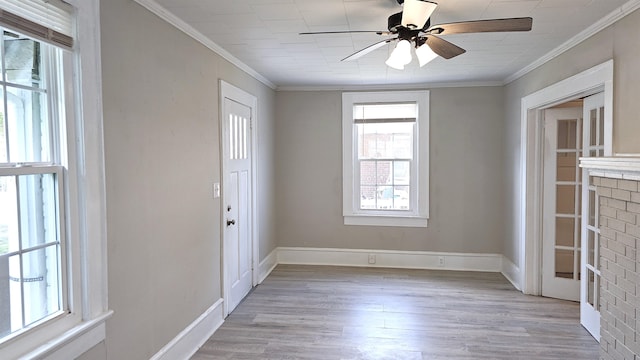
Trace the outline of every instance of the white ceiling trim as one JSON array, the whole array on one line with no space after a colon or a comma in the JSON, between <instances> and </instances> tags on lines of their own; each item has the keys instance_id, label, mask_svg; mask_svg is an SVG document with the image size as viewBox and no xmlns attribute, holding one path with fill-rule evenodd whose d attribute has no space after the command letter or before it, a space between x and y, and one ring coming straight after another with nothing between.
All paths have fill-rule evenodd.
<instances>
[{"instance_id":1,"label":"white ceiling trim","mask_svg":"<svg viewBox=\"0 0 640 360\"><path fill-rule=\"evenodd\" d=\"M133 0L167 22L202 44L245 72L275 91L276 85L259 73L228 52L191 26L176 16L159 4L154 0Z\"/></svg>"},{"instance_id":2,"label":"white ceiling trim","mask_svg":"<svg viewBox=\"0 0 640 360\"><path fill-rule=\"evenodd\" d=\"M542 57L515 73L505 79L503 85L509 84L548 62L554 59L609 26L636 10L640 7L640 0L631 0L626 3L586 29L551 51Z\"/></svg>"},{"instance_id":3,"label":"white ceiling trim","mask_svg":"<svg viewBox=\"0 0 640 360\"><path fill-rule=\"evenodd\" d=\"M355 85L333 86L278 86L276 90L279 91L354 91L389 90L410 90L442 88L471 87L489 87L502 86L505 84L500 81L486 81L484 82L456 82L434 83L408 84L386 85Z\"/></svg>"}]
</instances>

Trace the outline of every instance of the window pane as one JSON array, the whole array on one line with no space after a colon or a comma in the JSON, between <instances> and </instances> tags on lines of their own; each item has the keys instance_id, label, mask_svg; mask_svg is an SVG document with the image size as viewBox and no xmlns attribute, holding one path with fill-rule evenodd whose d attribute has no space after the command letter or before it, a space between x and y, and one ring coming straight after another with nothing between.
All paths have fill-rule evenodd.
<instances>
[{"instance_id":1,"label":"window pane","mask_svg":"<svg viewBox=\"0 0 640 360\"><path fill-rule=\"evenodd\" d=\"M376 161L360 161L360 185L376 185Z\"/></svg>"},{"instance_id":2,"label":"window pane","mask_svg":"<svg viewBox=\"0 0 640 360\"><path fill-rule=\"evenodd\" d=\"M57 217L55 189L55 180L53 174L38 174L36 175L27 175L18 177L18 191L20 215L20 235L23 250L36 246L48 243L56 243L58 239Z\"/></svg>"},{"instance_id":3,"label":"window pane","mask_svg":"<svg viewBox=\"0 0 640 360\"><path fill-rule=\"evenodd\" d=\"M411 165L409 161L393 161L393 177L394 175L393 181L394 185L410 185L410 169Z\"/></svg>"},{"instance_id":4,"label":"window pane","mask_svg":"<svg viewBox=\"0 0 640 360\"><path fill-rule=\"evenodd\" d=\"M557 181L576 181L576 176L577 160L576 153L557 153Z\"/></svg>"},{"instance_id":5,"label":"window pane","mask_svg":"<svg viewBox=\"0 0 640 360\"><path fill-rule=\"evenodd\" d=\"M376 186L362 186L360 189L360 209L376 209Z\"/></svg>"},{"instance_id":6,"label":"window pane","mask_svg":"<svg viewBox=\"0 0 640 360\"><path fill-rule=\"evenodd\" d=\"M8 299L0 303L0 312L9 316L0 317L0 330L3 335L7 335L23 327L22 318L22 296L20 268L21 268L20 257L18 255L7 258L0 257L0 274L5 275L0 278L0 297Z\"/></svg>"},{"instance_id":7,"label":"window pane","mask_svg":"<svg viewBox=\"0 0 640 360\"><path fill-rule=\"evenodd\" d=\"M577 129L576 131L577 121L575 120L558 120L558 136L557 149L576 149L576 145Z\"/></svg>"},{"instance_id":8,"label":"window pane","mask_svg":"<svg viewBox=\"0 0 640 360\"><path fill-rule=\"evenodd\" d=\"M378 161L376 164L376 184L381 185L388 185L392 184L392 161Z\"/></svg>"},{"instance_id":9,"label":"window pane","mask_svg":"<svg viewBox=\"0 0 640 360\"><path fill-rule=\"evenodd\" d=\"M377 186L377 209L393 209L393 186Z\"/></svg>"},{"instance_id":10,"label":"window pane","mask_svg":"<svg viewBox=\"0 0 640 360\"><path fill-rule=\"evenodd\" d=\"M556 217L556 245L561 246L574 246L575 224L574 218L566 218Z\"/></svg>"},{"instance_id":11,"label":"window pane","mask_svg":"<svg viewBox=\"0 0 640 360\"><path fill-rule=\"evenodd\" d=\"M23 269L24 307L25 325L29 325L44 318L49 315L60 310L58 259L58 245L51 246L26 253L23 257Z\"/></svg>"},{"instance_id":12,"label":"window pane","mask_svg":"<svg viewBox=\"0 0 640 360\"><path fill-rule=\"evenodd\" d=\"M587 246L588 254L587 263L590 265L595 266L595 257L594 259L595 253L595 232L591 230L587 230L587 242L588 240Z\"/></svg>"},{"instance_id":13,"label":"window pane","mask_svg":"<svg viewBox=\"0 0 640 360\"><path fill-rule=\"evenodd\" d=\"M604 107L600 107L599 110L599 139L598 143L600 146L604 146Z\"/></svg>"},{"instance_id":14,"label":"window pane","mask_svg":"<svg viewBox=\"0 0 640 360\"><path fill-rule=\"evenodd\" d=\"M46 115L46 98L44 93L22 89L9 87L7 90L7 108L6 125L8 129L9 151L9 162L51 162L50 140L49 127Z\"/></svg>"},{"instance_id":15,"label":"window pane","mask_svg":"<svg viewBox=\"0 0 640 360\"><path fill-rule=\"evenodd\" d=\"M362 104L354 106L354 118L359 120L364 119L415 119L417 116L417 107L415 103L398 103L394 104Z\"/></svg>"},{"instance_id":16,"label":"window pane","mask_svg":"<svg viewBox=\"0 0 640 360\"><path fill-rule=\"evenodd\" d=\"M590 189L588 193L589 201L589 215L588 224L595 227L596 225L596 193L595 191Z\"/></svg>"},{"instance_id":17,"label":"window pane","mask_svg":"<svg viewBox=\"0 0 640 360\"><path fill-rule=\"evenodd\" d=\"M6 78L8 82L33 87L38 87L42 79L42 68L39 43L30 39L5 31L4 34L4 45L6 69Z\"/></svg>"},{"instance_id":18,"label":"window pane","mask_svg":"<svg viewBox=\"0 0 640 360\"><path fill-rule=\"evenodd\" d=\"M575 191L575 185L557 185L556 190L556 212L559 214L576 214Z\"/></svg>"},{"instance_id":19,"label":"window pane","mask_svg":"<svg viewBox=\"0 0 640 360\"><path fill-rule=\"evenodd\" d=\"M590 146L594 146L598 145L597 136L597 127L598 123L597 110L593 108L590 112L590 140L589 144Z\"/></svg>"},{"instance_id":20,"label":"window pane","mask_svg":"<svg viewBox=\"0 0 640 360\"><path fill-rule=\"evenodd\" d=\"M19 250L18 212L18 206L16 184L14 176L0 176L0 255L10 252L14 252Z\"/></svg>"},{"instance_id":21,"label":"window pane","mask_svg":"<svg viewBox=\"0 0 640 360\"><path fill-rule=\"evenodd\" d=\"M394 189L394 201L393 208L397 210L408 210L410 207L409 190L409 186L395 186Z\"/></svg>"},{"instance_id":22,"label":"window pane","mask_svg":"<svg viewBox=\"0 0 640 360\"><path fill-rule=\"evenodd\" d=\"M413 139L414 123L368 123L366 124L357 124L356 126L358 133L358 150L360 159L391 159L395 158L410 159L413 157Z\"/></svg>"},{"instance_id":23,"label":"window pane","mask_svg":"<svg viewBox=\"0 0 640 360\"><path fill-rule=\"evenodd\" d=\"M593 307L595 307L595 282L596 278L594 275L593 271L587 269L588 276L587 295L587 300L589 304Z\"/></svg>"},{"instance_id":24,"label":"window pane","mask_svg":"<svg viewBox=\"0 0 640 360\"><path fill-rule=\"evenodd\" d=\"M0 163L4 163L8 162L7 145L7 128L4 111L4 106L0 106ZM2 105L4 96L2 88L0 88L0 105Z\"/></svg>"},{"instance_id":25,"label":"window pane","mask_svg":"<svg viewBox=\"0 0 640 360\"><path fill-rule=\"evenodd\" d=\"M563 278L574 278L574 251L569 250L555 249L555 271L556 277Z\"/></svg>"}]
</instances>

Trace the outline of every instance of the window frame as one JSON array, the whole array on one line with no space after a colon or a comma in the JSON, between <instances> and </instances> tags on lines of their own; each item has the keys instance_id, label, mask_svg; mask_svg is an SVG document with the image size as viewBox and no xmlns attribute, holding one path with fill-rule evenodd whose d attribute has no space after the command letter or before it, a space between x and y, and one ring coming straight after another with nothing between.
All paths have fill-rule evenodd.
<instances>
[{"instance_id":1,"label":"window frame","mask_svg":"<svg viewBox=\"0 0 640 360\"><path fill-rule=\"evenodd\" d=\"M106 320L114 313L108 308L107 290L106 205L106 190L105 185L102 104L102 81L101 76L99 0L66 0L73 8L75 37L73 41L73 49L63 50L65 81L55 91L65 91L65 109L51 108L50 112L57 112L66 119L66 131L57 134L66 145L62 154L57 154L66 168L64 179L66 188L64 199L67 205L63 221L66 228L67 246L63 256L67 256L67 266L62 270L67 279L67 307L64 312L0 344L0 358L76 358L106 339Z\"/></svg>"},{"instance_id":2,"label":"window frame","mask_svg":"<svg viewBox=\"0 0 640 360\"><path fill-rule=\"evenodd\" d=\"M407 227L427 227L429 215L429 134L430 92L426 90L409 91L350 92L342 93L342 124L343 166L343 216L345 225L384 226ZM358 200L359 188L358 143L358 136L354 119L354 105L388 103L406 103L415 102L418 108L414 132L414 163L417 171L411 174L411 185L414 189L410 195L410 203L413 207L412 211L394 210L360 209Z\"/></svg>"}]
</instances>

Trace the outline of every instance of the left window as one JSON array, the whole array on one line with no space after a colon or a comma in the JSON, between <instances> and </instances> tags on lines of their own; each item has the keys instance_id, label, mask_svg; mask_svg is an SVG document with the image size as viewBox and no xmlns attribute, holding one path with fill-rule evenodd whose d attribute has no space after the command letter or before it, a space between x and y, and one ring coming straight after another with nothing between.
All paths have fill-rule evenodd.
<instances>
[{"instance_id":1,"label":"left window","mask_svg":"<svg viewBox=\"0 0 640 360\"><path fill-rule=\"evenodd\" d=\"M42 358L75 359L106 338L106 321L111 315L107 300L106 203L102 130L99 0L0 0L0 359Z\"/></svg>"},{"instance_id":2,"label":"left window","mask_svg":"<svg viewBox=\"0 0 640 360\"><path fill-rule=\"evenodd\" d=\"M62 116L64 105L63 95L58 84L63 80L57 69L61 68L62 50L7 29L0 29L0 66L2 70L0 87L0 342L61 314L66 308L66 281L62 271L65 267L65 243L64 202L66 190L64 182L66 145L64 141L65 122Z\"/></svg>"}]
</instances>

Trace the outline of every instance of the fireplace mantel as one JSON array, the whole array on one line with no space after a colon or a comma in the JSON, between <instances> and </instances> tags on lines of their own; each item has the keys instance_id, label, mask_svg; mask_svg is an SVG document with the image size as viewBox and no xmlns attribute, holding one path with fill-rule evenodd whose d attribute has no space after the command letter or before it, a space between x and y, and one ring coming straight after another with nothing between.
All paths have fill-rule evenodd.
<instances>
[{"instance_id":1,"label":"fireplace mantel","mask_svg":"<svg viewBox=\"0 0 640 360\"><path fill-rule=\"evenodd\" d=\"M640 155L637 157L606 157L592 158L588 157L584 158L580 158L580 167L588 169L591 176L640 181Z\"/></svg>"},{"instance_id":2,"label":"fireplace mantel","mask_svg":"<svg viewBox=\"0 0 640 360\"><path fill-rule=\"evenodd\" d=\"M580 166L588 170L591 184L597 186L599 209L595 220L599 230L599 237L595 240L599 250L599 266L601 270L599 305L600 311L600 360L638 360L640 353L640 322L636 320L640 310L640 288L638 284L640 277L640 157L625 157L580 158Z\"/></svg>"}]
</instances>

